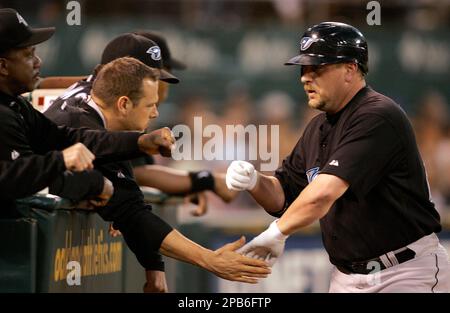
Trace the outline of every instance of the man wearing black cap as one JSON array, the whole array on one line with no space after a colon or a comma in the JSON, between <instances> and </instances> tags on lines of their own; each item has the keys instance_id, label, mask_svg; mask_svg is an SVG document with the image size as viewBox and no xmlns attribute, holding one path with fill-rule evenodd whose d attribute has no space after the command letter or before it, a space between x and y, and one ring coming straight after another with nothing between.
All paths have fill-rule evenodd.
<instances>
[{"instance_id":1,"label":"man wearing black cap","mask_svg":"<svg viewBox=\"0 0 450 313\"><path fill-rule=\"evenodd\" d=\"M162 53L160 48L156 43L151 40L139 35L131 33L126 33L116 37L107 44L103 51L100 64L95 67L91 75L90 75L85 79L78 81L68 88L65 93L53 101L53 104L57 106L61 106L65 100L73 97L86 99L89 95L96 75L105 63L106 64L118 58L127 56L135 58L139 60L148 66L160 70L160 82L162 81L171 84L175 84L179 82L179 79L165 69L162 60Z\"/></svg>"},{"instance_id":2,"label":"man wearing black cap","mask_svg":"<svg viewBox=\"0 0 450 313\"><path fill-rule=\"evenodd\" d=\"M183 70L188 67L182 62L178 60L173 57L169 48L167 42L163 36L155 32L147 31L136 31L135 34L142 36L148 39L153 41L160 47L161 51L161 55L163 63L163 68L170 72L173 70ZM169 89L169 85L163 81L160 81L159 88L158 87L159 102L162 103L164 102L168 95Z\"/></svg>"},{"instance_id":3,"label":"man wearing black cap","mask_svg":"<svg viewBox=\"0 0 450 313\"><path fill-rule=\"evenodd\" d=\"M28 184L16 187L19 193L8 193L0 192L0 198L5 207L0 213L4 217L17 216L14 203L15 197L31 195L47 186L53 187L54 193L68 195L63 192L69 185L65 186L64 174L66 170L80 172L94 168L92 162L96 158L99 163L117 159L127 159L142 155L142 152L156 154L160 145L169 149L173 142L173 138L157 136L153 135L145 135L135 132L117 134L77 130L57 126L35 110L20 94L33 90L38 79L41 60L35 54L35 45L50 38L54 32L54 28L44 28L36 29L30 28L25 20L17 11L8 8L0 10L0 161L20 162L22 166L11 165L18 172L11 172L11 176L26 175ZM93 177L88 184L80 185L79 194L86 195L110 195L112 191L109 182L98 173L92 172ZM11 177L11 182L15 183L17 178ZM91 186L90 190L86 191L86 186ZM93 154L84 144L93 150ZM75 190L69 190L75 194Z\"/></svg>"},{"instance_id":4,"label":"man wearing black cap","mask_svg":"<svg viewBox=\"0 0 450 313\"><path fill-rule=\"evenodd\" d=\"M300 53L285 64L301 66L301 80L308 98L308 106L325 112L315 117L308 125L296 146L273 176L266 176L256 172L252 164L242 161L233 161L227 172L227 185L233 190L248 190L269 214L278 217L267 229L241 249L241 253L274 263L283 251L285 242L289 235L320 219L323 242L331 262L334 266L329 292L450 292L450 266L447 252L436 235L441 229L440 218L430 197L425 170L416 143L412 127L404 111L391 99L375 91L366 85L365 77L368 72L368 45L362 33L354 27L343 23L325 22L313 26L305 32L300 42Z\"/></svg>"}]
</instances>

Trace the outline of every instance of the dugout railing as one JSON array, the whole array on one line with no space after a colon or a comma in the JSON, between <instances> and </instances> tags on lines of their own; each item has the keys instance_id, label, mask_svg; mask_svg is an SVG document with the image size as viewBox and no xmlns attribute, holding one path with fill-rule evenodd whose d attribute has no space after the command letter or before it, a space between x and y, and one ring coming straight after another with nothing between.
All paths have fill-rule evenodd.
<instances>
[{"instance_id":1,"label":"dugout railing","mask_svg":"<svg viewBox=\"0 0 450 313\"><path fill-rule=\"evenodd\" d=\"M18 209L23 217L18 219L0 219L0 292L141 292L145 279L144 270L138 263L134 255L127 247L121 236L113 238L109 234L109 224L101 219L99 215L91 210L77 208L77 204L65 199L48 195L39 194L28 198L17 200ZM143 189L146 201L151 202L155 211L173 226L176 226L176 207L182 202L182 198L170 197L155 190ZM168 289L175 290L175 282L176 268L173 260L166 259Z\"/></svg>"}]
</instances>

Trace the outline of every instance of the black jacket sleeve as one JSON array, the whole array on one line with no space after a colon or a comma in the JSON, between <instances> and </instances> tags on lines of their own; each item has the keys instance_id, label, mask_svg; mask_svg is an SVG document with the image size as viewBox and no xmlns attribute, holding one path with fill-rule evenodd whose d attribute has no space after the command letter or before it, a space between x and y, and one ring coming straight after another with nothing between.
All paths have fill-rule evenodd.
<instances>
[{"instance_id":1,"label":"black jacket sleeve","mask_svg":"<svg viewBox=\"0 0 450 313\"><path fill-rule=\"evenodd\" d=\"M91 198L102 193L104 185L104 179L102 174L99 171L94 170L90 171L76 172L66 171L57 177L49 186L49 193L77 202L82 200Z\"/></svg>"},{"instance_id":2,"label":"black jacket sleeve","mask_svg":"<svg viewBox=\"0 0 450 313\"><path fill-rule=\"evenodd\" d=\"M60 129L38 112L26 105L21 107L20 113L0 104L0 160L1 164L0 183L0 197L4 199L14 199L29 196L53 184L56 178L60 177L66 170L62 154L59 150L66 148L78 141L85 140L89 143L88 146L95 146L98 150L105 149L106 153L101 154L100 159L104 154L106 162L108 152L115 153L111 147L117 142L124 146L119 146L121 153L112 157L126 157L128 153L131 156L138 154L137 141L139 134L109 135L105 132L90 131L86 133L72 129ZM69 195L65 186L72 186L71 194L78 192L82 195L87 192L85 187L100 182L98 178L91 183L80 184L78 179L71 184L67 180L69 176L51 186L62 195ZM88 194L99 194L98 190L103 183L97 185ZM100 144L96 143L100 138ZM101 141L102 137L107 140Z\"/></svg>"},{"instance_id":3,"label":"black jacket sleeve","mask_svg":"<svg viewBox=\"0 0 450 313\"><path fill-rule=\"evenodd\" d=\"M0 161L0 198L7 199L19 198L29 196L49 186L49 183L52 181L65 170L65 166L61 152L55 151L42 155L32 155L24 157L21 157L13 161Z\"/></svg>"},{"instance_id":4,"label":"black jacket sleeve","mask_svg":"<svg viewBox=\"0 0 450 313\"><path fill-rule=\"evenodd\" d=\"M144 155L140 150L137 143L139 137L142 133L131 131L110 132L97 130L92 130L85 128L78 128L76 129L63 126L58 126L41 113L35 110L29 105L27 114L30 119L29 124L33 125L33 132L30 131L32 147L35 152L42 153L53 150L62 150L78 142L80 142L87 146L96 156L96 163L100 164L123 160L132 159Z\"/></svg>"}]
</instances>

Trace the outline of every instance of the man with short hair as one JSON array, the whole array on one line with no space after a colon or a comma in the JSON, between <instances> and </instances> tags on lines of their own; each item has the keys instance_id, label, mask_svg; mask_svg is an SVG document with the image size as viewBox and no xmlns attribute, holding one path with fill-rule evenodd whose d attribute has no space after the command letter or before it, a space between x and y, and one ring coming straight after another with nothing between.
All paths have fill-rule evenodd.
<instances>
[{"instance_id":1,"label":"man with short hair","mask_svg":"<svg viewBox=\"0 0 450 313\"><path fill-rule=\"evenodd\" d=\"M368 45L362 33L350 25L333 22L324 22L309 28L300 40L300 54L288 61L285 65L301 65L301 80L308 98L308 106L324 112L311 120L294 149L273 176L266 176L256 172L249 162L233 161L227 170L227 183L230 189L248 191L268 213L279 218L264 232L255 238L239 251L260 259L268 259L272 265L283 251L286 238L301 228L320 220L323 242L331 262L334 266L329 292L450 292L450 266L447 252L436 235L441 229L440 218L431 200L424 166L419 153L411 125L404 111L391 99L375 91L366 85L365 77L368 72Z\"/></svg>"},{"instance_id":2,"label":"man with short hair","mask_svg":"<svg viewBox=\"0 0 450 313\"><path fill-rule=\"evenodd\" d=\"M143 195L134 179L130 161L105 165L97 168L113 182L115 190L114 195L106 206L98 211L103 219L114 222L114 228L120 230L125 240L147 273L147 283L155 286L155 275L161 278L161 286L156 285L153 291L167 292L165 281L161 276L164 270L164 265L157 251L174 258L200 266L223 278L246 282L255 282L255 277L264 277L268 271L257 266L264 266L264 262L250 264L248 277L227 274L231 267L236 270L245 271L240 265L222 263L228 259L220 255L212 255L203 248L191 242L151 212L151 206L145 204ZM124 57L115 60L103 66L95 78L91 94L87 99L79 98L67 98L62 106L52 105L44 114L60 125L69 125L73 127L85 127L118 131L133 130L144 130L150 120L158 117L158 70L147 66L134 58ZM229 253L242 243L236 242L224 249ZM199 260L208 257L208 264ZM238 262L247 262L252 259L245 258ZM237 257L236 253L228 255Z\"/></svg>"}]
</instances>

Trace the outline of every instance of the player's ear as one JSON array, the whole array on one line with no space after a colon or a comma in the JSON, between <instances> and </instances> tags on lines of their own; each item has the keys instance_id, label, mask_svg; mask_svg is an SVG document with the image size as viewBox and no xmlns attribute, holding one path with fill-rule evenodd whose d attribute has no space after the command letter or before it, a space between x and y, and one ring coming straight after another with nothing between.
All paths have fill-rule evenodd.
<instances>
[{"instance_id":1,"label":"player's ear","mask_svg":"<svg viewBox=\"0 0 450 313\"><path fill-rule=\"evenodd\" d=\"M345 68L345 81L348 82L352 81L353 77L355 77L356 74L357 76L358 70L358 65L355 63L346 63L344 64Z\"/></svg>"},{"instance_id":2,"label":"player's ear","mask_svg":"<svg viewBox=\"0 0 450 313\"><path fill-rule=\"evenodd\" d=\"M8 75L8 71L7 60L4 58L0 57L0 75L4 75L4 76Z\"/></svg>"},{"instance_id":3,"label":"player's ear","mask_svg":"<svg viewBox=\"0 0 450 313\"><path fill-rule=\"evenodd\" d=\"M119 112L125 115L132 106L132 104L131 99L126 96L122 96L118 98L116 102L116 107Z\"/></svg>"}]
</instances>

